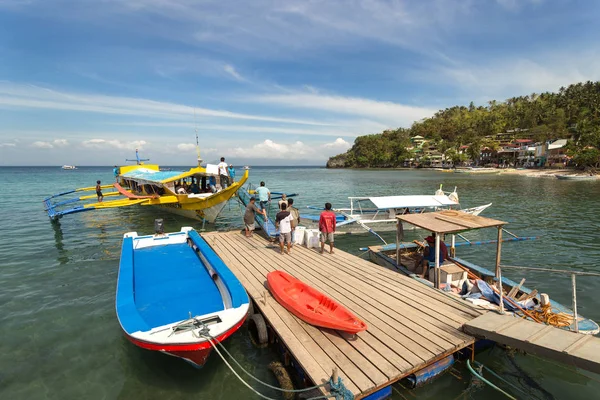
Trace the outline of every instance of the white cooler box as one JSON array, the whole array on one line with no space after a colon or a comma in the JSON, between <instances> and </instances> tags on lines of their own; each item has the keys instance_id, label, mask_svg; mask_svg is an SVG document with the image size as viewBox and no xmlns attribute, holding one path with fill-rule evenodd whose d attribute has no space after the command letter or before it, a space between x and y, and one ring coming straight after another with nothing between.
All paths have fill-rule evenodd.
<instances>
[{"instance_id":1,"label":"white cooler box","mask_svg":"<svg viewBox=\"0 0 600 400\"><path fill-rule=\"evenodd\" d=\"M306 228L302 226L298 226L295 228L294 235L294 244L300 245L304 244L305 234L305 232Z\"/></svg>"},{"instance_id":2,"label":"white cooler box","mask_svg":"<svg viewBox=\"0 0 600 400\"><path fill-rule=\"evenodd\" d=\"M320 241L319 237L320 233L318 229L305 229L305 236L304 241L307 248L318 248L320 245Z\"/></svg>"}]
</instances>

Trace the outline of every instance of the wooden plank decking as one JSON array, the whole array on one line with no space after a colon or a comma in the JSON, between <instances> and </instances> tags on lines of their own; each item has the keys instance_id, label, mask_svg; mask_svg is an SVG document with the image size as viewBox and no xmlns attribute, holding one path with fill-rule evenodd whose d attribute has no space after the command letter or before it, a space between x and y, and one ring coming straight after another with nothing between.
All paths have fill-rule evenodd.
<instances>
[{"instance_id":1,"label":"wooden plank decking","mask_svg":"<svg viewBox=\"0 0 600 400\"><path fill-rule=\"evenodd\" d=\"M320 254L314 249L308 249L302 246L294 246L291 255L280 255L278 245L256 235L250 239L237 232L211 232L201 234L240 280L267 320L315 384L326 382L330 378L333 367L337 368L347 387L357 398L361 398L414 372L441 358L473 343L473 338L461 332L463 324L481 315L482 311L409 278L337 249L334 254ZM317 328L301 321L282 307L268 292L265 285L267 273L277 269L285 271L328 295L351 310L368 324L368 330L355 335L332 330ZM262 300L266 291L266 305Z\"/></svg>"},{"instance_id":2,"label":"wooden plank decking","mask_svg":"<svg viewBox=\"0 0 600 400\"><path fill-rule=\"evenodd\" d=\"M600 374L600 338L590 335L578 334L551 326L537 323L520 318L516 318L510 315L501 315L494 312L490 312L465 324L465 332L526 351L526 352L549 358Z\"/></svg>"}]
</instances>

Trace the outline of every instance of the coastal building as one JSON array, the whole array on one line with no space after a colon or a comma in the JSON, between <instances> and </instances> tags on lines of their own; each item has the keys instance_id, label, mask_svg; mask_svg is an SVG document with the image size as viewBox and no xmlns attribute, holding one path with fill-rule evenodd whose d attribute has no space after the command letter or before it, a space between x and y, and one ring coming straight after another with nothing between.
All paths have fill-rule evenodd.
<instances>
[{"instance_id":1,"label":"coastal building","mask_svg":"<svg viewBox=\"0 0 600 400\"><path fill-rule=\"evenodd\" d=\"M547 161L550 166L563 166L566 164L567 156L565 152L566 151L567 139L560 139L548 144L547 150Z\"/></svg>"}]
</instances>

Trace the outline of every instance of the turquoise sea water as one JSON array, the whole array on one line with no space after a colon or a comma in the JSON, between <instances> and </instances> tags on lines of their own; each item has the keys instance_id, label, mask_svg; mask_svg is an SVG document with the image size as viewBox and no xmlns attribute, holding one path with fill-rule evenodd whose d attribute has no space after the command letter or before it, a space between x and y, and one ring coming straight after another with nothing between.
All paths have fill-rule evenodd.
<instances>
[{"instance_id":1,"label":"turquoise sea water","mask_svg":"<svg viewBox=\"0 0 600 400\"><path fill-rule=\"evenodd\" d=\"M167 231L179 230L181 226L202 227L199 222L164 213L158 209L138 207L74 214L61 219L59 224L50 224L41 201L48 195L77 187L93 186L98 178L109 184L112 180L111 167L89 167L67 172L55 167L0 168L0 339L0 399L224 399L257 398L238 382L214 353L200 372L177 359L137 349L123 337L115 315L114 298L122 236L124 232L152 233L154 218L164 218ZM250 181L265 180L270 190L301 193L295 201L298 208L330 202L336 207L346 206L348 196L434 193L441 182L447 191L457 186L463 207L494 203L483 215L508 221L508 230L522 236L541 236L537 241L503 244L503 264L600 271L600 213L600 183L560 181L552 178L453 174L430 171L330 170L319 168L253 168ZM493 349L478 355L477 359L495 370L525 391L519 398L597 398L600 387L600 376L529 356ZM453 371L426 387L409 392L396 384L393 398L404 399L504 398L492 389L469 386L470 377L463 364L458 364ZM266 365L279 358L272 349L254 349L244 327L226 342L228 349L248 368L265 380L276 383ZM528 287L549 293L553 299L570 305L571 293L569 276L505 271L506 275L517 281L524 275ZM600 279L578 279L578 310L584 316L600 321ZM494 263L494 246L458 247L457 255L489 267ZM233 229L242 227L240 207L232 200L216 223L206 229ZM359 247L377 243L377 239L368 235L348 235L337 239L337 246L359 256ZM491 238L494 232L472 233L471 238ZM385 240L394 241L388 233Z\"/></svg>"}]
</instances>

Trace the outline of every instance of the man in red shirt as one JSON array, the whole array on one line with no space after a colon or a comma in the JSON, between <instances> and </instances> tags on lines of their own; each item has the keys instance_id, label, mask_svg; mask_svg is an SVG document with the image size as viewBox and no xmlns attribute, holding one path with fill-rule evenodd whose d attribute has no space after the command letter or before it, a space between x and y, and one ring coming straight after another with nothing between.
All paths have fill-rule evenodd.
<instances>
[{"instance_id":1,"label":"man in red shirt","mask_svg":"<svg viewBox=\"0 0 600 400\"><path fill-rule=\"evenodd\" d=\"M333 254L334 242L334 235L336 227L336 217L335 213L331 211L332 206L331 203L325 203L325 210L320 215L319 225L319 229L321 233L321 248L320 253L322 254L324 251L325 241L328 240L330 247L330 253Z\"/></svg>"}]
</instances>

